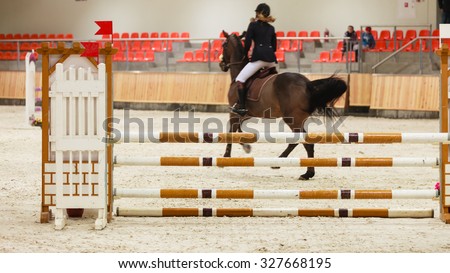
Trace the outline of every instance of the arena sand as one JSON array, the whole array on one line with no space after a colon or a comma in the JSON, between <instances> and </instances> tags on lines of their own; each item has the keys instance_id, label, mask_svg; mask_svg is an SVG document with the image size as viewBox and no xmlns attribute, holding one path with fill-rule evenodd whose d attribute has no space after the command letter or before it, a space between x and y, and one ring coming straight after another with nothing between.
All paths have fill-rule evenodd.
<instances>
[{"instance_id":1,"label":"arena sand","mask_svg":"<svg viewBox=\"0 0 450 273\"><path fill-rule=\"evenodd\" d=\"M278 253L317 252L340 253L407 253L450 252L450 227L439 220L439 203L435 200L244 200L119 199L115 201L114 207L148 206L157 207L308 207L331 208L379 207L400 208L434 208L436 218L428 219L330 218L157 218L133 218L115 217L104 230L95 231L89 211L83 219L69 219L67 227L62 231L55 231L53 223L39 224L41 183L41 129L26 126L23 106L1 106L0 111L0 252L7 253L74 253L109 252L154 253L235 252L258 253L271 252ZM439 180L438 169L428 168L317 168L315 177L308 181L296 180L305 168L284 168L277 170L267 168L120 167L116 167L114 175L114 186L118 188L174 188L291 189L432 189ZM440 154L438 145L423 144L339 145L315 145L316 157L436 157ZM439 132L439 120L415 120L356 117L342 117L343 123L337 128L342 132ZM225 149L224 144L123 144L115 146L115 154L145 156L222 156ZM174 117L174 112L130 111L129 116L154 125L154 130L162 130L167 120L170 129L174 129L170 119ZM195 113L195 117L201 120L194 125L196 131L200 131L205 124L212 128L220 122L224 125L228 115L224 113ZM251 157L277 157L285 148L286 144L254 144ZM124 110L116 110L114 115L121 120L117 127L124 129ZM300 146L292 152L291 157L306 157L306 151ZM310 126L310 131L325 131L320 119ZM239 145L234 145L232 156L247 156ZM270 124L274 130L288 130L282 123ZM248 126L260 130L265 126L256 121ZM181 117L188 117L188 112L180 112ZM179 130L188 130L186 123ZM137 129L137 124L133 123L130 128Z\"/></svg>"}]
</instances>

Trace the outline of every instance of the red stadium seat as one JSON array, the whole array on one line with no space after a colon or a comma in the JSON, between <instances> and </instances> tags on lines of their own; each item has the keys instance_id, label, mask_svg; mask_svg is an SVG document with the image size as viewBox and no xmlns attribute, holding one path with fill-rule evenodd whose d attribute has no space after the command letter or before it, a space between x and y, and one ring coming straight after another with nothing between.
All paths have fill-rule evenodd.
<instances>
[{"instance_id":1,"label":"red stadium seat","mask_svg":"<svg viewBox=\"0 0 450 273\"><path fill-rule=\"evenodd\" d=\"M392 38L392 39L403 40L404 38L404 34L403 30L396 30Z\"/></svg>"},{"instance_id":2,"label":"red stadium seat","mask_svg":"<svg viewBox=\"0 0 450 273\"><path fill-rule=\"evenodd\" d=\"M154 53L153 51L146 51L144 56L144 60L148 62L154 62L155 58Z\"/></svg>"},{"instance_id":3,"label":"red stadium seat","mask_svg":"<svg viewBox=\"0 0 450 273\"><path fill-rule=\"evenodd\" d=\"M222 40L217 39L219 40L214 40L212 44L212 50L218 52L220 52L222 49Z\"/></svg>"},{"instance_id":4,"label":"red stadium seat","mask_svg":"<svg viewBox=\"0 0 450 273\"><path fill-rule=\"evenodd\" d=\"M184 54L183 59L176 61L179 62L192 62L194 58L194 55L192 51L186 51Z\"/></svg>"},{"instance_id":5,"label":"red stadium seat","mask_svg":"<svg viewBox=\"0 0 450 273\"><path fill-rule=\"evenodd\" d=\"M153 42L151 47L152 51L157 52L161 52L163 51L162 46L162 42L159 40L157 40Z\"/></svg>"},{"instance_id":6,"label":"red stadium seat","mask_svg":"<svg viewBox=\"0 0 450 273\"><path fill-rule=\"evenodd\" d=\"M286 35L288 37L296 37L296 31L288 31Z\"/></svg>"},{"instance_id":7,"label":"red stadium seat","mask_svg":"<svg viewBox=\"0 0 450 273\"><path fill-rule=\"evenodd\" d=\"M132 41L131 46L131 51L141 51L141 42L139 41Z\"/></svg>"},{"instance_id":8,"label":"red stadium seat","mask_svg":"<svg viewBox=\"0 0 450 273\"><path fill-rule=\"evenodd\" d=\"M343 58L343 56L342 51L339 51L335 50L335 52L334 50L330 59L330 62L341 62Z\"/></svg>"},{"instance_id":9,"label":"red stadium seat","mask_svg":"<svg viewBox=\"0 0 450 273\"><path fill-rule=\"evenodd\" d=\"M195 51L194 61L197 62L204 62L205 60L205 54L203 50L199 50Z\"/></svg>"},{"instance_id":10,"label":"red stadium seat","mask_svg":"<svg viewBox=\"0 0 450 273\"><path fill-rule=\"evenodd\" d=\"M278 50L283 51L289 51L290 47L290 40L281 40L279 47L278 45Z\"/></svg>"},{"instance_id":11,"label":"red stadium seat","mask_svg":"<svg viewBox=\"0 0 450 273\"><path fill-rule=\"evenodd\" d=\"M439 29L434 29L432 32L432 36L437 37L441 36L440 35Z\"/></svg>"},{"instance_id":12,"label":"red stadium seat","mask_svg":"<svg viewBox=\"0 0 450 273\"><path fill-rule=\"evenodd\" d=\"M125 56L123 51L121 51L117 52L117 53L113 55L113 61L121 62L125 61Z\"/></svg>"},{"instance_id":13,"label":"red stadium seat","mask_svg":"<svg viewBox=\"0 0 450 273\"><path fill-rule=\"evenodd\" d=\"M431 36L430 30L426 29L422 29L421 31L420 29L418 36L421 37L427 36Z\"/></svg>"},{"instance_id":14,"label":"red stadium seat","mask_svg":"<svg viewBox=\"0 0 450 273\"><path fill-rule=\"evenodd\" d=\"M379 40L384 40L386 41L391 39L391 34L389 30L381 30L379 37Z\"/></svg>"},{"instance_id":15,"label":"red stadium seat","mask_svg":"<svg viewBox=\"0 0 450 273\"><path fill-rule=\"evenodd\" d=\"M209 46L210 46L208 41L203 41L205 42L202 42L201 46L201 50L205 51L205 52L209 51Z\"/></svg>"},{"instance_id":16,"label":"red stadium seat","mask_svg":"<svg viewBox=\"0 0 450 273\"><path fill-rule=\"evenodd\" d=\"M310 37L320 37L320 31L314 30L310 32ZM315 40L310 40L313 41L319 41L319 39L313 39Z\"/></svg>"},{"instance_id":17,"label":"red stadium seat","mask_svg":"<svg viewBox=\"0 0 450 273\"><path fill-rule=\"evenodd\" d=\"M135 51L134 60L136 62L142 62L146 61L144 59L144 55L145 55L143 51L137 51L136 53Z\"/></svg>"},{"instance_id":18,"label":"red stadium seat","mask_svg":"<svg viewBox=\"0 0 450 273\"><path fill-rule=\"evenodd\" d=\"M163 51L172 52L173 48L172 43L172 41L164 41L162 44L162 49Z\"/></svg>"},{"instance_id":19,"label":"red stadium seat","mask_svg":"<svg viewBox=\"0 0 450 273\"><path fill-rule=\"evenodd\" d=\"M407 30L404 37L405 40L411 40L416 38L417 37L417 33L416 30L415 30L409 29L411 30Z\"/></svg>"},{"instance_id":20,"label":"red stadium seat","mask_svg":"<svg viewBox=\"0 0 450 273\"><path fill-rule=\"evenodd\" d=\"M149 40L145 41L144 41L141 46L141 50L144 51L151 51L152 49L151 45L151 41Z\"/></svg>"},{"instance_id":21,"label":"red stadium seat","mask_svg":"<svg viewBox=\"0 0 450 273\"><path fill-rule=\"evenodd\" d=\"M277 51L275 52L276 56L278 62L285 62L285 53L282 51Z\"/></svg>"},{"instance_id":22,"label":"red stadium seat","mask_svg":"<svg viewBox=\"0 0 450 273\"><path fill-rule=\"evenodd\" d=\"M303 49L303 42L300 40L293 40L291 43L289 50L291 52L295 52L304 50Z\"/></svg>"},{"instance_id":23,"label":"red stadium seat","mask_svg":"<svg viewBox=\"0 0 450 273\"><path fill-rule=\"evenodd\" d=\"M328 51L321 51L319 55L319 59L313 60L314 64L315 63L330 62L330 52Z\"/></svg>"},{"instance_id":24,"label":"red stadium seat","mask_svg":"<svg viewBox=\"0 0 450 273\"><path fill-rule=\"evenodd\" d=\"M342 56L341 57L341 61L339 62L346 63L347 61L352 62L356 62L356 56L355 51L352 51L348 52L346 54L342 54L342 52L340 52ZM346 55L349 54L350 54L350 56Z\"/></svg>"},{"instance_id":25,"label":"red stadium seat","mask_svg":"<svg viewBox=\"0 0 450 273\"><path fill-rule=\"evenodd\" d=\"M381 39L377 40L374 48L373 49L369 49L369 51L374 52L383 52L387 51L386 45L386 41L384 39Z\"/></svg>"},{"instance_id":26,"label":"red stadium seat","mask_svg":"<svg viewBox=\"0 0 450 273\"><path fill-rule=\"evenodd\" d=\"M188 32L182 32L180 36L182 37L180 38L184 38L187 40L182 40L179 42L188 42L190 37L190 33Z\"/></svg>"}]
</instances>

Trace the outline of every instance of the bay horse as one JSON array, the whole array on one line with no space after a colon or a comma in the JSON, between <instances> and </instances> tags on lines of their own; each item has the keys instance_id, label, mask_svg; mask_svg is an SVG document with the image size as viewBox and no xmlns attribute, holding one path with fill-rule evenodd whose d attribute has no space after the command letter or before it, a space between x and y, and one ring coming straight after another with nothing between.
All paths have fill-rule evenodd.
<instances>
[{"instance_id":1,"label":"bay horse","mask_svg":"<svg viewBox=\"0 0 450 273\"><path fill-rule=\"evenodd\" d=\"M248 111L246 116L242 117L235 113L230 112L229 123L229 133L242 132L241 127L242 122L252 117L273 119L280 118L288 125L293 132L306 132L304 125L306 119L316 111L331 115L335 112L333 107L335 103L347 90L347 85L345 81L334 75L328 78L311 81L301 74L286 72L279 74L271 75L269 79L262 85L258 101L247 100L246 107ZM241 40L244 35L229 34L223 30L225 40L222 45L223 52L220 64L221 70L226 72L230 69L231 83L228 95L228 101L230 107L236 103L238 98L237 85L236 78L239 73L249 61ZM306 172L299 177L300 180L307 180L311 178L315 175L315 171L314 167L308 167ZM314 158L314 144L303 144L309 158ZM288 144L288 147L283 151L279 157L287 157L298 144ZM232 144L227 144L224 157L231 157ZM250 152L250 145L241 143L246 151ZM331 108L329 112L326 108Z\"/></svg>"}]
</instances>

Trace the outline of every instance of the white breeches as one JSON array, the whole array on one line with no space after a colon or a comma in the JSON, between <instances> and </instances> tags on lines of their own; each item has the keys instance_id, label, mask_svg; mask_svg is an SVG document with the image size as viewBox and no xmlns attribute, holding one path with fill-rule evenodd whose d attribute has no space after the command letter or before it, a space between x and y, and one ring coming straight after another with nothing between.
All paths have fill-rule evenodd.
<instances>
[{"instance_id":1,"label":"white breeches","mask_svg":"<svg viewBox=\"0 0 450 273\"><path fill-rule=\"evenodd\" d=\"M254 62L249 62L243 69L236 78L237 79L235 80L240 82L245 83L248 78L249 78L259 70L265 67L274 67L276 66L275 62L267 62L259 60Z\"/></svg>"}]
</instances>

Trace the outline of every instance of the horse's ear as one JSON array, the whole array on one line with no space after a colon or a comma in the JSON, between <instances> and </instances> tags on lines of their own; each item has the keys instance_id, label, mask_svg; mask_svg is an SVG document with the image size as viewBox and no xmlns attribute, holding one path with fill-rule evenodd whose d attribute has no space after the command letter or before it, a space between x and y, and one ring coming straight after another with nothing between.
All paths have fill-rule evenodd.
<instances>
[{"instance_id":1,"label":"horse's ear","mask_svg":"<svg viewBox=\"0 0 450 273\"><path fill-rule=\"evenodd\" d=\"M238 37L241 39L245 37L246 35L246 31L242 31L244 32Z\"/></svg>"},{"instance_id":2,"label":"horse's ear","mask_svg":"<svg viewBox=\"0 0 450 273\"><path fill-rule=\"evenodd\" d=\"M229 36L229 35L224 29L222 32L225 38L228 38Z\"/></svg>"}]
</instances>

